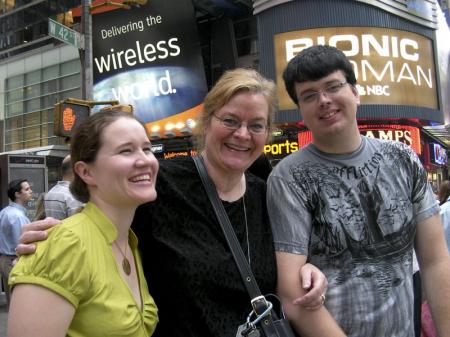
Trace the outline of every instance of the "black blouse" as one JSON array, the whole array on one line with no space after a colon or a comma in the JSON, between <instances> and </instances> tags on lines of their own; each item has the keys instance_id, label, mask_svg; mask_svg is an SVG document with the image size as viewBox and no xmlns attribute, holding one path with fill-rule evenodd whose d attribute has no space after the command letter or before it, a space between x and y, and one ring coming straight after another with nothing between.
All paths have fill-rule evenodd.
<instances>
[{"instance_id":1,"label":"black blouse","mask_svg":"<svg viewBox=\"0 0 450 337\"><path fill-rule=\"evenodd\" d=\"M159 310L160 321L153 336L160 337L196 337L235 336L237 327L244 322L251 309L249 297L245 289L234 261L192 159L188 157L180 157L160 162L157 184L157 201L139 206L133 224L133 228L138 236L145 274L148 284L150 293L154 298ZM262 293L274 293L276 285L276 266L272 235L267 212L265 182L247 172L246 176L247 186L244 198L245 202L249 235L251 267ZM247 256L247 240L243 202L243 198L231 203L223 202L245 254Z\"/></svg>"}]
</instances>

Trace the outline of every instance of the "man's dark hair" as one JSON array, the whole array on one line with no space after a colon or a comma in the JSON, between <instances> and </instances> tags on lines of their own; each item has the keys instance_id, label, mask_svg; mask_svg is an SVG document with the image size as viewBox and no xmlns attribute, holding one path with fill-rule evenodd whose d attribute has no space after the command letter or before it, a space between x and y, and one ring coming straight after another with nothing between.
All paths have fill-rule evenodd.
<instances>
[{"instance_id":1,"label":"man's dark hair","mask_svg":"<svg viewBox=\"0 0 450 337\"><path fill-rule=\"evenodd\" d=\"M292 59L291 59L283 73L283 78L287 92L293 101L298 105L298 98L295 89L295 83L300 83L308 81L315 81L327 76L338 70L342 70L345 75L347 83L354 85L356 84L356 77L352 65L342 51L334 47L326 45L316 45L303 50Z\"/></svg>"},{"instance_id":2,"label":"man's dark hair","mask_svg":"<svg viewBox=\"0 0 450 337\"><path fill-rule=\"evenodd\" d=\"M70 159L66 160L63 160L61 166L61 171L62 177L70 173L72 173L72 163Z\"/></svg>"},{"instance_id":3,"label":"man's dark hair","mask_svg":"<svg viewBox=\"0 0 450 337\"><path fill-rule=\"evenodd\" d=\"M18 192L20 193L22 189L21 183L22 184L23 182L27 182L27 179L17 179L12 181L11 181L8 186L7 194L10 200L14 202L15 202L16 198L15 193Z\"/></svg>"}]
</instances>

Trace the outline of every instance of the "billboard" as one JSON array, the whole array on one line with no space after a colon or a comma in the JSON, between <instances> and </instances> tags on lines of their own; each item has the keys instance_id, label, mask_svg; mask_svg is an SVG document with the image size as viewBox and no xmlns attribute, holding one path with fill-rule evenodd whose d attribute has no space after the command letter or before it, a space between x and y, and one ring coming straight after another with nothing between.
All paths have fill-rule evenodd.
<instances>
[{"instance_id":1,"label":"billboard","mask_svg":"<svg viewBox=\"0 0 450 337\"><path fill-rule=\"evenodd\" d=\"M93 16L93 55L94 99L98 101L117 100L122 104L133 104L135 114L146 126L149 131L157 127L163 128L167 125L192 126L192 121L199 113L207 88L197 31L193 6L190 0L167 1L163 0L151 0L145 5L128 9L115 10Z\"/></svg>"},{"instance_id":2,"label":"billboard","mask_svg":"<svg viewBox=\"0 0 450 337\"><path fill-rule=\"evenodd\" d=\"M373 27L328 27L326 28L310 29L281 33L274 36L275 59L279 106L280 110L295 109L296 107L286 92L282 78L282 73L290 59L304 49L314 45L325 44L337 47L348 57L353 66L358 83L357 87L363 104L408 105L438 109L438 102L432 40L414 33L399 30Z\"/></svg>"}]
</instances>

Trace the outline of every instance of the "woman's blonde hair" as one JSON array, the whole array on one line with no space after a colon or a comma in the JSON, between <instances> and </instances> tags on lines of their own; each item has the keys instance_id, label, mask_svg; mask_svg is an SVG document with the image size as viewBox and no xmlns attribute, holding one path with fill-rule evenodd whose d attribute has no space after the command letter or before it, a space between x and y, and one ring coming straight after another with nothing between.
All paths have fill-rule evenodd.
<instances>
[{"instance_id":1,"label":"woman's blonde hair","mask_svg":"<svg viewBox=\"0 0 450 337\"><path fill-rule=\"evenodd\" d=\"M205 129L209 124L213 114L229 102L234 95L243 92L257 93L263 95L267 102L268 106L268 135L271 135L271 131L273 123L275 111L275 101L276 95L274 82L264 77L254 69L240 68L227 71L224 73L205 97L203 110L198 122L197 131L197 146L200 150L204 147Z\"/></svg>"},{"instance_id":2,"label":"woman's blonde hair","mask_svg":"<svg viewBox=\"0 0 450 337\"><path fill-rule=\"evenodd\" d=\"M35 214L32 220L34 221L41 220L46 218L45 207L45 197L46 193L44 192L40 194L39 195L35 204L36 207Z\"/></svg>"}]
</instances>

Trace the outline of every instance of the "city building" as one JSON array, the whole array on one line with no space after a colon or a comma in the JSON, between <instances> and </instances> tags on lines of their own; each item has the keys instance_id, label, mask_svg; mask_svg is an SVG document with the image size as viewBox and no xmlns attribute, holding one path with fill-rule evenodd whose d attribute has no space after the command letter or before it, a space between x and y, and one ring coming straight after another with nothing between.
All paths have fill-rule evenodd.
<instances>
[{"instance_id":1,"label":"city building","mask_svg":"<svg viewBox=\"0 0 450 337\"><path fill-rule=\"evenodd\" d=\"M420 157L429 174L429 180L437 186L443 180L448 178L448 150L450 146L450 110L449 61L450 49L447 42L450 37L449 29L437 1L333 1L327 0L305 1L270 1L260 0L255 2L254 13L257 18L260 50L260 70L267 76L277 80L279 109L276 119L280 131L273 144L267 146L267 153L272 160L276 160L311 141L311 135L304 125L297 107L291 102L284 88L281 77L282 71L289 60L302 49L314 44L331 44L344 51L354 65L361 102L358 112L358 123L362 134L372 137L402 141L411 146Z\"/></svg>"}]
</instances>

